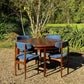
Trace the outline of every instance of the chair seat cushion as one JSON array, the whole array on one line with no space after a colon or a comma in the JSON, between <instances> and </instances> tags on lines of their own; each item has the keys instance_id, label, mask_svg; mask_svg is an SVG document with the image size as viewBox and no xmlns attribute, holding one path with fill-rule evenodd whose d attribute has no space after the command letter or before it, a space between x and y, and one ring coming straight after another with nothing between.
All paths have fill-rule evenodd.
<instances>
[{"instance_id":1,"label":"chair seat cushion","mask_svg":"<svg viewBox=\"0 0 84 84\"><path fill-rule=\"evenodd\" d=\"M37 57L41 55L38 55L26 53L26 60L30 60L36 57ZM24 53L19 53L21 54L16 55L16 58L21 59L25 60L24 59Z\"/></svg>"},{"instance_id":2,"label":"chair seat cushion","mask_svg":"<svg viewBox=\"0 0 84 84\"><path fill-rule=\"evenodd\" d=\"M52 54L46 55L46 56L54 58L61 58L61 54L59 53L57 54ZM66 57L67 55L68 54L64 53L62 54L62 58Z\"/></svg>"}]
</instances>

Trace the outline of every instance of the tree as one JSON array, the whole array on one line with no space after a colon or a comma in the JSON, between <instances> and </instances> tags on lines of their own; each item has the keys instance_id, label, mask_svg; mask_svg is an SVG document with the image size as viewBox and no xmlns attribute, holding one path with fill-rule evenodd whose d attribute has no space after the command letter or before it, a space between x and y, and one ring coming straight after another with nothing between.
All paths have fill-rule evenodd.
<instances>
[{"instance_id":1,"label":"tree","mask_svg":"<svg viewBox=\"0 0 84 84\"><path fill-rule=\"evenodd\" d=\"M52 22L57 23L79 23L84 22L84 0L59 0L59 2L55 12L54 15L53 14L50 20L51 24ZM54 22L54 20L55 20L55 21Z\"/></svg>"},{"instance_id":2,"label":"tree","mask_svg":"<svg viewBox=\"0 0 84 84\"><path fill-rule=\"evenodd\" d=\"M76 11L74 15L74 16L73 20L77 23L79 23L84 22L84 1L80 0L82 1L77 1L76 7L77 5Z\"/></svg>"},{"instance_id":3,"label":"tree","mask_svg":"<svg viewBox=\"0 0 84 84\"><path fill-rule=\"evenodd\" d=\"M14 1L13 0L9 0L11 5L12 4L13 6L9 5L14 8L11 8L16 13L17 16L19 16L21 20L21 26L22 26L22 30L24 35L25 35L25 31L24 31L23 16L22 14L24 10L23 10L23 6L21 2L21 0L14 0ZM12 2L12 3L11 3ZM17 12L16 11L17 11ZM19 14L18 14L19 13Z\"/></svg>"},{"instance_id":4,"label":"tree","mask_svg":"<svg viewBox=\"0 0 84 84\"><path fill-rule=\"evenodd\" d=\"M38 37L43 34L42 33L44 27L48 22L51 16L54 12L55 9L54 4L58 1L56 0L16 0L14 1L10 0L15 4L20 3L21 6L20 7L24 8L25 12L26 11L31 23L31 25L32 33L33 37ZM19 5L18 6L19 8Z\"/></svg>"}]
</instances>

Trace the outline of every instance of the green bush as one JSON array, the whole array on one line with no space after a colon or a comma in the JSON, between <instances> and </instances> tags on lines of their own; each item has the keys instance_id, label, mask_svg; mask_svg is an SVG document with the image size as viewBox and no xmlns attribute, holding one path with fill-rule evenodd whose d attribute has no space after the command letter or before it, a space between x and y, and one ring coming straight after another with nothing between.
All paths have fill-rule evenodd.
<instances>
[{"instance_id":1,"label":"green bush","mask_svg":"<svg viewBox=\"0 0 84 84\"><path fill-rule=\"evenodd\" d=\"M11 32L15 32L19 34L23 34L21 27L21 22L20 18L12 16L10 17L8 17L5 16L1 18L0 23L0 39L5 39L5 35L6 35ZM23 18L24 27L26 28L27 24L27 20Z\"/></svg>"},{"instance_id":2,"label":"green bush","mask_svg":"<svg viewBox=\"0 0 84 84\"><path fill-rule=\"evenodd\" d=\"M5 35L6 35L11 32L13 32L15 28L15 24L6 23L2 22L4 23L0 23L0 39L5 39Z\"/></svg>"},{"instance_id":3,"label":"green bush","mask_svg":"<svg viewBox=\"0 0 84 84\"><path fill-rule=\"evenodd\" d=\"M6 26L4 23L0 23L0 39L3 39L4 37L5 30Z\"/></svg>"},{"instance_id":4,"label":"green bush","mask_svg":"<svg viewBox=\"0 0 84 84\"><path fill-rule=\"evenodd\" d=\"M80 48L84 47L84 28L80 28L82 29L78 28L81 26L73 25L74 26L70 25L65 25L67 26L63 25L65 26L60 26L61 24L58 26L55 25L54 27L52 24L52 27L50 26L49 25L47 29L48 35L59 35L63 41L70 39L70 42L69 43L71 47L76 48Z\"/></svg>"}]
</instances>

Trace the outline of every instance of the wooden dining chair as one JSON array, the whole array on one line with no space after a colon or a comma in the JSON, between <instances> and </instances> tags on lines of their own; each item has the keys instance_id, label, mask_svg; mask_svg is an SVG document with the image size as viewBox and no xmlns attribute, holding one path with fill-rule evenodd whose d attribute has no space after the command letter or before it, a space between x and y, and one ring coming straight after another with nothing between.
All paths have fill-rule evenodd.
<instances>
[{"instance_id":1,"label":"wooden dining chair","mask_svg":"<svg viewBox=\"0 0 84 84\"><path fill-rule=\"evenodd\" d=\"M48 39L53 40L56 41L54 40L59 41L60 40L60 36L56 35L48 35L47 34L46 39L50 40ZM57 49L52 49L46 51L49 53L59 52L59 48L55 48Z\"/></svg>"},{"instance_id":2,"label":"wooden dining chair","mask_svg":"<svg viewBox=\"0 0 84 84\"><path fill-rule=\"evenodd\" d=\"M65 41L63 42L57 42L55 43L55 47L60 49L60 52L58 53L50 54L46 55L46 59L54 60L60 62L61 72L61 78L62 76L62 64L65 62L67 62L67 73L69 73L69 41ZM63 48L66 48L67 46L67 53L63 53ZM65 58L65 59L64 60L64 58Z\"/></svg>"},{"instance_id":3,"label":"wooden dining chair","mask_svg":"<svg viewBox=\"0 0 84 84\"><path fill-rule=\"evenodd\" d=\"M24 40L28 40L30 37L27 35L21 35L16 37L16 41ZM32 49L29 49L28 52L35 53L37 54L37 50L34 50L33 46Z\"/></svg>"},{"instance_id":4,"label":"wooden dining chair","mask_svg":"<svg viewBox=\"0 0 84 84\"><path fill-rule=\"evenodd\" d=\"M16 63L18 66L18 70L19 68L19 64L23 64L24 66L25 80L26 78L26 63L30 61L35 59L36 60L37 58L38 62L38 73L39 71L39 56L41 55L39 55L28 53L25 52L32 48L32 45L29 43L15 42L15 53L14 57L15 65L15 76L16 74ZM21 51L24 53L19 53ZM21 61L19 60L23 60L23 62Z\"/></svg>"},{"instance_id":5,"label":"wooden dining chair","mask_svg":"<svg viewBox=\"0 0 84 84\"><path fill-rule=\"evenodd\" d=\"M57 40L60 40L60 36L56 35L48 35L44 38L47 40L55 40L53 41ZM46 53L54 53L59 52L59 48L56 48L47 50L46 49ZM41 50L40 51L40 61L41 59L41 53L45 51Z\"/></svg>"},{"instance_id":6,"label":"wooden dining chair","mask_svg":"<svg viewBox=\"0 0 84 84\"><path fill-rule=\"evenodd\" d=\"M28 40L30 37L27 35L21 35L16 37L16 41L23 40ZM30 53L34 53L37 54L37 49L36 51L33 47L26 52ZM37 60L34 61L37 63Z\"/></svg>"}]
</instances>

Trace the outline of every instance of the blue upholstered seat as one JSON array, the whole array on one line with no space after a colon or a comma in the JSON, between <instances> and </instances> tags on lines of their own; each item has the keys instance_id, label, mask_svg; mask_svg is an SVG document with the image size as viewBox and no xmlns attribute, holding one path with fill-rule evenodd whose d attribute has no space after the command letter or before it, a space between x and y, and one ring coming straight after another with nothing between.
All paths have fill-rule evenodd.
<instances>
[{"instance_id":1,"label":"blue upholstered seat","mask_svg":"<svg viewBox=\"0 0 84 84\"><path fill-rule=\"evenodd\" d=\"M19 50L20 51L24 51L24 45L26 44L26 51L30 50L31 48L32 50L32 45L29 43L27 43L16 42L16 46Z\"/></svg>"},{"instance_id":2,"label":"blue upholstered seat","mask_svg":"<svg viewBox=\"0 0 84 84\"><path fill-rule=\"evenodd\" d=\"M60 49L61 47L61 43L62 43L62 48L66 48L64 47L68 46L68 41L64 41L66 42L56 42L55 45L55 47ZM54 58L61 58L61 51L60 53L52 54L46 55L46 56ZM62 58L66 57L68 55L66 53L62 53Z\"/></svg>"},{"instance_id":3,"label":"blue upholstered seat","mask_svg":"<svg viewBox=\"0 0 84 84\"><path fill-rule=\"evenodd\" d=\"M60 40L60 36L54 35L47 35L45 38L49 40ZM59 52L59 48L53 48L55 49L50 49L46 50L46 53L54 53ZM41 50L40 51L40 60L41 58L41 53L45 51ZM47 54L47 56L48 56L48 55Z\"/></svg>"},{"instance_id":4,"label":"blue upholstered seat","mask_svg":"<svg viewBox=\"0 0 84 84\"><path fill-rule=\"evenodd\" d=\"M14 58L15 62L14 61L15 65L15 76L16 74L16 66L18 63L18 70L19 68L19 64L23 64L24 66L25 80L26 78L26 63L30 61L36 59L34 60L38 60L38 64L37 62L38 66L38 74L39 72L39 56L41 55L27 53L26 51L29 51L29 49L32 49L32 45L29 43L15 42L15 60ZM18 52L21 51L24 53L22 53ZM22 59L24 61L19 60ZM25 52L23 52L23 51L24 51Z\"/></svg>"},{"instance_id":5,"label":"blue upholstered seat","mask_svg":"<svg viewBox=\"0 0 84 84\"><path fill-rule=\"evenodd\" d=\"M16 37L16 41L22 40L26 40L30 38L28 35L21 35ZM33 47L30 49L25 50L28 51L32 53L34 52L37 53L37 50L34 50Z\"/></svg>"},{"instance_id":6,"label":"blue upholstered seat","mask_svg":"<svg viewBox=\"0 0 84 84\"><path fill-rule=\"evenodd\" d=\"M16 42L16 46L19 50L20 51L24 51L24 45L26 45L26 51L27 51L31 49L32 49L32 45L29 43ZM36 57L41 56L39 55L38 55L26 53L26 60L30 60ZM19 53L21 54L16 55L16 58L20 59L24 59L24 53Z\"/></svg>"},{"instance_id":7,"label":"blue upholstered seat","mask_svg":"<svg viewBox=\"0 0 84 84\"><path fill-rule=\"evenodd\" d=\"M68 46L68 41L64 41L60 42L56 42L55 44L55 47L60 48L61 48L61 44L62 44L62 48L64 48Z\"/></svg>"},{"instance_id":8,"label":"blue upholstered seat","mask_svg":"<svg viewBox=\"0 0 84 84\"><path fill-rule=\"evenodd\" d=\"M30 60L39 56L39 55L32 54L26 53L26 60ZM16 55L16 58L21 59L25 60L24 59L24 53L19 53L21 54Z\"/></svg>"},{"instance_id":9,"label":"blue upholstered seat","mask_svg":"<svg viewBox=\"0 0 84 84\"><path fill-rule=\"evenodd\" d=\"M29 39L29 36L25 35L20 35L22 36L17 36L16 38L17 42L19 40Z\"/></svg>"},{"instance_id":10,"label":"blue upholstered seat","mask_svg":"<svg viewBox=\"0 0 84 84\"><path fill-rule=\"evenodd\" d=\"M54 35L48 35L47 34L46 39L58 40L60 40L60 36ZM54 49L47 50L47 52L54 52L60 49L58 48Z\"/></svg>"},{"instance_id":11,"label":"blue upholstered seat","mask_svg":"<svg viewBox=\"0 0 84 84\"><path fill-rule=\"evenodd\" d=\"M46 56L54 58L58 59L56 58L61 58L61 54L59 53L55 54L53 54L47 55ZM64 52L62 55L63 58L67 56L66 52L65 54Z\"/></svg>"},{"instance_id":12,"label":"blue upholstered seat","mask_svg":"<svg viewBox=\"0 0 84 84\"><path fill-rule=\"evenodd\" d=\"M55 53L51 54L50 52L50 54L46 54L46 59L54 60L60 62L61 74L61 78L62 76L62 64L65 62L67 62L67 73L69 73L69 40L67 41L57 42L55 43L55 47L60 49L60 52L59 53ZM63 53L63 48L64 48L67 47L67 53ZM63 59L64 57L65 59ZM65 57L66 57L67 58L65 58Z\"/></svg>"},{"instance_id":13,"label":"blue upholstered seat","mask_svg":"<svg viewBox=\"0 0 84 84\"><path fill-rule=\"evenodd\" d=\"M54 35L48 35L47 34L46 39L55 39L60 40L60 36Z\"/></svg>"},{"instance_id":14,"label":"blue upholstered seat","mask_svg":"<svg viewBox=\"0 0 84 84\"><path fill-rule=\"evenodd\" d=\"M60 40L60 36L54 35L48 35L44 38L51 40ZM56 48L52 49L46 50L47 53L50 53L59 52L59 48ZM41 50L40 51L40 55L41 57L41 53L45 51Z\"/></svg>"}]
</instances>

